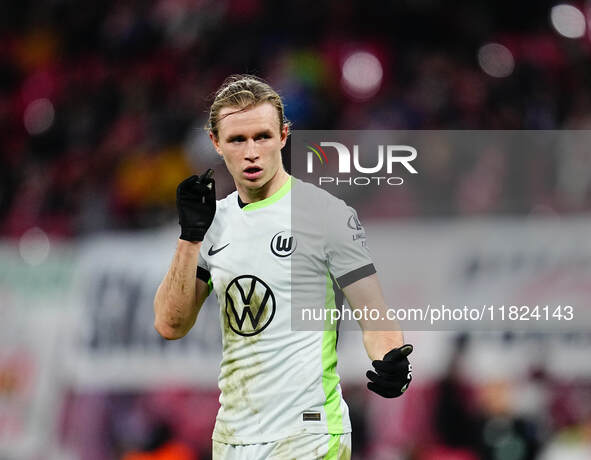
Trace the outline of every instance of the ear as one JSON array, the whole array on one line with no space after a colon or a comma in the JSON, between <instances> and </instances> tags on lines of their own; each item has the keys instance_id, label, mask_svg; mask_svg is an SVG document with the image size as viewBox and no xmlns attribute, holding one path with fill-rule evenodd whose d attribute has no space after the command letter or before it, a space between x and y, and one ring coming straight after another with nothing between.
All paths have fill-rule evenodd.
<instances>
[{"instance_id":1,"label":"ear","mask_svg":"<svg viewBox=\"0 0 591 460\"><path fill-rule=\"evenodd\" d=\"M216 137L212 131L209 131L209 136L212 143L215 149L219 155L223 157L223 154L219 145L219 141Z\"/></svg>"},{"instance_id":2,"label":"ear","mask_svg":"<svg viewBox=\"0 0 591 460\"><path fill-rule=\"evenodd\" d=\"M288 135L289 135L289 126L288 124L284 124L282 129L281 132L281 148L285 147Z\"/></svg>"}]
</instances>

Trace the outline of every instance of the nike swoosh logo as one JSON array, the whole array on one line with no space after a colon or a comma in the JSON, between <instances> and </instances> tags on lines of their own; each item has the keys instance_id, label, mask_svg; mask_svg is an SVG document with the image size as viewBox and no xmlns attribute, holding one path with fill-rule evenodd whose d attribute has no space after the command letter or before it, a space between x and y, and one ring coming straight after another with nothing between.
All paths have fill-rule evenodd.
<instances>
[{"instance_id":1,"label":"nike swoosh logo","mask_svg":"<svg viewBox=\"0 0 591 460\"><path fill-rule=\"evenodd\" d=\"M212 245L208 251L208 255L211 256L215 255L216 254L226 248L230 243L227 244L219 248L214 250Z\"/></svg>"}]
</instances>

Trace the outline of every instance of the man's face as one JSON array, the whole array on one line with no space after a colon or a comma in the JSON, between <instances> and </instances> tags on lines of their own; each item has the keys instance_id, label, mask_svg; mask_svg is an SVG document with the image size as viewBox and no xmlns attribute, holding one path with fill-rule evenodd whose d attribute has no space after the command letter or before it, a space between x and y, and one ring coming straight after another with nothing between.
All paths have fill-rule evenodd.
<instances>
[{"instance_id":1,"label":"man's face","mask_svg":"<svg viewBox=\"0 0 591 460\"><path fill-rule=\"evenodd\" d=\"M257 190L265 185L276 176L277 172L282 169L281 150L286 143L288 130L287 124L280 128L278 114L276 108L269 103L263 103L242 111L235 107L225 107L220 112L220 121L218 125L218 136L217 140L210 132L212 141L218 153L223 156L227 167L234 179L238 188L247 191Z\"/></svg>"}]
</instances>

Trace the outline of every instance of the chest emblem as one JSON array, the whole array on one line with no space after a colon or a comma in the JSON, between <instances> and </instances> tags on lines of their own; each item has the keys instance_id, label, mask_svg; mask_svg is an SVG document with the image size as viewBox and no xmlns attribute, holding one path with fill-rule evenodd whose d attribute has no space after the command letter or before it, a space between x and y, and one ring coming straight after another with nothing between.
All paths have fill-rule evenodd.
<instances>
[{"instance_id":1,"label":"chest emblem","mask_svg":"<svg viewBox=\"0 0 591 460\"><path fill-rule=\"evenodd\" d=\"M236 333L243 336L252 336L260 333L270 324L275 314L276 308L276 300L273 292L269 286L261 279L252 275L242 275L233 279L227 286L225 293L225 311L229 327Z\"/></svg>"},{"instance_id":2,"label":"chest emblem","mask_svg":"<svg viewBox=\"0 0 591 460\"><path fill-rule=\"evenodd\" d=\"M297 241L291 233L287 231L280 231L274 235L272 239L270 244L270 248L272 252L275 256L283 258L291 255L296 249L297 245Z\"/></svg>"}]
</instances>

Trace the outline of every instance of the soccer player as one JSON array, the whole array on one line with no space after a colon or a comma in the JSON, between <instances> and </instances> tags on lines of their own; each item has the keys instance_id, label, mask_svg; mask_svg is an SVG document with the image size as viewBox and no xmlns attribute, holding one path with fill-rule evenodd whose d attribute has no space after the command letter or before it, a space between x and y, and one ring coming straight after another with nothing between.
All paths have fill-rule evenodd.
<instances>
[{"instance_id":1,"label":"soccer player","mask_svg":"<svg viewBox=\"0 0 591 460\"><path fill-rule=\"evenodd\" d=\"M219 302L223 342L223 354L219 379L220 405L212 438L214 459L319 458L350 459L351 441L348 408L342 397L336 367L336 329L330 325L322 331L295 331L291 329L292 301L301 293L307 304L335 308L333 278L353 309L368 306L386 307L382 291L354 210L324 190L290 176L283 168L281 154L289 133L282 100L270 86L256 77L245 75L228 78L217 92L210 109L209 134L214 147L223 158L236 186L236 191L216 202L214 182L211 170L183 181L176 190L181 233L171 265L157 291L154 302L156 330L167 339L180 339L190 330L206 297L214 290ZM364 318L361 324L364 345L375 370L367 372L369 389L387 398L400 396L411 381L411 369L407 356L412 350L412 345L405 345L400 330L374 331ZM305 197L306 209L292 209L292 194ZM295 215L306 232L299 232L291 225Z\"/></svg>"}]
</instances>

